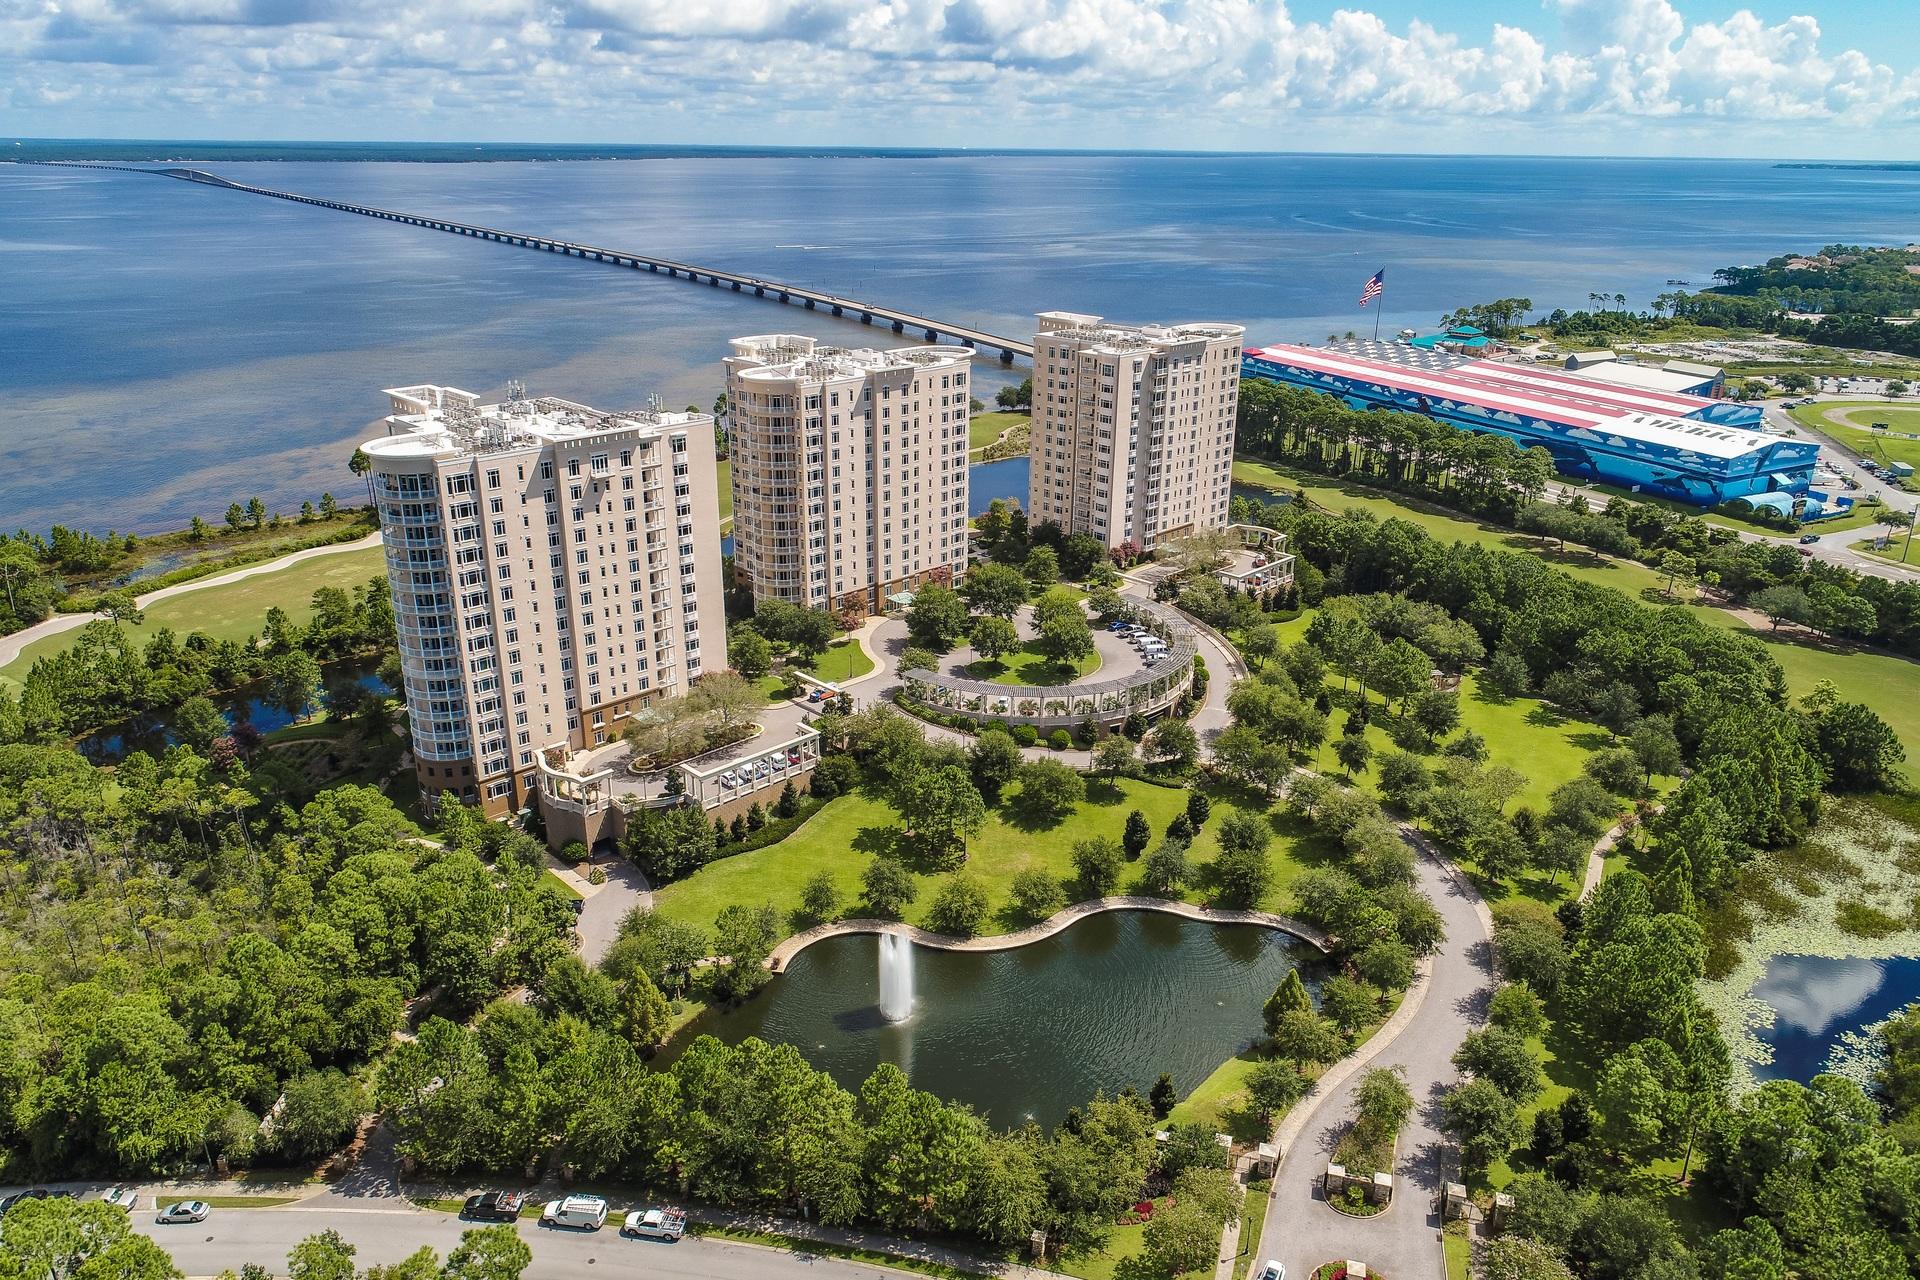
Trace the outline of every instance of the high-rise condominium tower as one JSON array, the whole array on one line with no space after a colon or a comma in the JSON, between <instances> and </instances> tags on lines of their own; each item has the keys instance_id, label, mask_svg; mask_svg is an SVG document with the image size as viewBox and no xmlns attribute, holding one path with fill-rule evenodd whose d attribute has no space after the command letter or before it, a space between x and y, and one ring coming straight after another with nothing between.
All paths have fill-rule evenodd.
<instances>
[{"instance_id":1,"label":"high-rise condominium tower","mask_svg":"<svg viewBox=\"0 0 1920 1280\"><path fill-rule=\"evenodd\" d=\"M820 345L812 337L778 334L735 339L727 359L736 569L759 599L781 599L803 607L862 613L881 611L887 595L957 575L967 561L968 429L971 349L943 346L850 350Z\"/></svg>"},{"instance_id":2,"label":"high-rise condominium tower","mask_svg":"<svg viewBox=\"0 0 1920 1280\"><path fill-rule=\"evenodd\" d=\"M1226 324L1202 323L1162 326L1121 326L1088 314L1041 312L1035 342L1029 516L1034 522L1055 521L1067 532L1088 532L1112 548L1136 545L1144 550L1187 531L1227 525L1243 327Z\"/></svg>"},{"instance_id":3,"label":"high-rise condominium tower","mask_svg":"<svg viewBox=\"0 0 1920 1280\"><path fill-rule=\"evenodd\" d=\"M550 747L587 748L618 736L628 715L651 701L685 692L693 678L726 667L713 419L707 415L657 412L605 413L555 398L526 399L515 386L505 403L483 405L470 393L446 386L389 389L388 435L364 444L381 522L397 624L417 772L424 792L451 794L496 816L533 801L540 753Z\"/></svg>"}]
</instances>

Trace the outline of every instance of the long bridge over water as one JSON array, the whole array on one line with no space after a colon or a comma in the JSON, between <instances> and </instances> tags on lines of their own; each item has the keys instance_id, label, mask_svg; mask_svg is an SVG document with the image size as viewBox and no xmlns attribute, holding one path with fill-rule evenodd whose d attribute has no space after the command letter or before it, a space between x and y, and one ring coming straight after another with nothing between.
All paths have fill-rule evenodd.
<instances>
[{"instance_id":1,"label":"long bridge over water","mask_svg":"<svg viewBox=\"0 0 1920 1280\"><path fill-rule=\"evenodd\" d=\"M931 344L947 338L982 351L996 351L1001 362L1010 365L1016 357L1032 358L1032 343L906 311L799 286L638 253L396 211L236 182L204 170L179 167L158 168L76 161L32 161L54 167L96 169L161 176L340 211L535 250L653 272L788 304L798 304L865 323L889 325L893 333L917 333Z\"/></svg>"}]
</instances>

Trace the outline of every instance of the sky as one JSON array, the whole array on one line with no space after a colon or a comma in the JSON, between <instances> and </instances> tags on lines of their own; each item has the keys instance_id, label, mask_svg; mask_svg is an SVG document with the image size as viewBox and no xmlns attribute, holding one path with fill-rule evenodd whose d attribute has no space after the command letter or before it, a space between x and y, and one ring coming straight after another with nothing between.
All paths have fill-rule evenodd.
<instances>
[{"instance_id":1,"label":"sky","mask_svg":"<svg viewBox=\"0 0 1920 1280\"><path fill-rule=\"evenodd\" d=\"M1769 0L1748 9L1708 0L1374 0L1347 9L1325 0L0 0L0 136L55 137L394 140L1662 155L1871 160L1920 159L1920 29L1909 0Z\"/></svg>"}]
</instances>

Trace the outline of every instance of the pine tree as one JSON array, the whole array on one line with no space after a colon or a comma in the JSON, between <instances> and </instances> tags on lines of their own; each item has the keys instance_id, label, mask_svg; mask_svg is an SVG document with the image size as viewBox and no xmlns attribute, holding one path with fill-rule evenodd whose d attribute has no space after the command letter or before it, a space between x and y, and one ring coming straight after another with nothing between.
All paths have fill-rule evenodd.
<instances>
[{"instance_id":1,"label":"pine tree","mask_svg":"<svg viewBox=\"0 0 1920 1280\"><path fill-rule=\"evenodd\" d=\"M1285 1014L1293 1012L1310 1012L1312 1008L1311 998L1304 985L1297 970L1290 970L1286 977L1278 986L1263 1008L1263 1018L1268 1034L1273 1035Z\"/></svg>"},{"instance_id":2,"label":"pine tree","mask_svg":"<svg viewBox=\"0 0 1920 1280\"><path fill-rule=\"evenodd\" d=\"M642 968L636 968L619 989L619 1015L621 1032L636 1050L646 1052L663 1041L671 1024L671 1010L665 998Z\"/></svg>"},{"instance_id":3,"label":"pine tree","mask_svg":"<svg viewBox=\"0 0 1920 1280\"><path fill-rule=\"evenodd\" d=\"M1652 896L1656 909L1662 913L1691 917L1695 909L1692 866L1685 851L1676 848L1652 884Z\"/></svg>"},{"instance_id":4,"label":"pine tree","mask_svg":"<svg viewBox=\"0 0 1920 1280\"><path fill-rule=\"evenodd\" d=\"M1122 845L1128 860L1137 859L1151 841L1152 835L1150 824L1143 813L1136 809L1128 815L1123 832Z\"/></svg>"},{"instance_id":5,"label":"pine tree","mask_svg":"<svg viewBox=\"0 0 1920 1280\"><path fill-rule=\"evenodd\" d=\"M1164 1120L1179 1100L1171 1075L1167 1073L1161 1073L1149 1092L1149 1102L1156 1118Z\"/></svg>"}]
</instances>

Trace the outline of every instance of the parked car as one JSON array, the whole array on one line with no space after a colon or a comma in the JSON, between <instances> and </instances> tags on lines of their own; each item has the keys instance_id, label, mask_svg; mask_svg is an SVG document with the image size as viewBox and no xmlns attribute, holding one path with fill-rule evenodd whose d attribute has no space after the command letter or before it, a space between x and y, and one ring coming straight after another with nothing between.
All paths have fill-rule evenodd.
<instances>
[{"instance_id":1,"label":"parked car","mask_svg":"<svg viewBox=\"0 0 1920 1280\"><path fill-rule=\"evenodd\" d=\"M719 783L726 789L733 789L737 784L736 776L733 772L729 771L721 774L718 779Z\"/></svg>"},{"instance_id":2,"label":"parked car","mask_svg":"<svg viewBox=\"0 0 1920 1280\"><path fill-rule=\"evenodd\" d=\"M1815 533L1807 533L1802 535L1799 539L1800 544L1807 545L1817 543L1819 539L1819 535Z\"/></svg>"},{"instance_id":3,"label":"parked car","mask_svg":"<svg viewBox=\"0 0 1920 1280\"><path fill-rule=\"evenodd\" d=\"M600 1196L582 1195L567 1197L548 1202L543 1209L540 1221L545 1225L597 1232L604 1224L608 1211L608 1202Z\"/></svg>"},{"instance_id":4,"label":"parked car","mask_svg":"<svg viewBox=\"0 0 1920 1280\"><path fill-rule=\"evenodd\" d=\"M47 1188L34 1187L0 1197L0 1215L4 1215L18 1205L29 1200L50 1198L51 1193Z\"/></svg>"},{"instance_id":5,"label":"parked car","mask_svg":"<svg viewBox=\"0 0 1920 1280\"><path fill-rule=\"evenodd\" d=\"M206 1220L210 1212L210 1206L204 1202L195 1200L175 1203L160 1210L154 1219L157 1224L177 1224L198 1223Z\"/></svg>"},{"instance_id":6,"label":"parked car","mask_svg":"<svg viewBox=\"0 0 1920 1280\"><path fill-rule=\"evenodd\" d=\"M687 1218L683 1211L655 1208L642 1211L638 1210L628 1213L621 1228L621 1234L628 1237L658 1239L676 1243L684 1236Z\"/></svg>"},{"instance_id":7,"label":"parked car","mask_svg":"<svg viewBox=\"0 0 1920 1280\"><path fill-rule=\"evenodd\" d=\"M461 1211L461 1218L498 1221L515 1221L528 1200L525 1193L496 1190L468 1197Z\"/></svg>"},{"instance_id":8,"label":"parked car","mask_svg":"<svg viewBox=\"0 0 1920 1280\"><path fill-rule=\"evenodd\" d=\"M794 765L801 763L801 752L797 749L792 749L787 754L787 764Z\"/></svg>"},{"instance_id":9,"label":"parked car","mask_svg":"<svg viewBox=\"0 0 1920 1280\"><path fill-rule=\"evenodd\" d=\"M1255 1280L1286 1280L1287 1273L1284 1265L1275 1260L1267 1260Z\"/></svg>"},{"instance_id":10,"label":"parked car","mask_svg":"<svg viewBox=\"0 0 1920 1280\"><path fill-rule=\"evenodd\" d=\"M130 1212L137 1207L138 1194L134 1189L126 1187L113 1187L102 1193L101 1198L103 1202Z\"/></svg>"}]
</instances>

